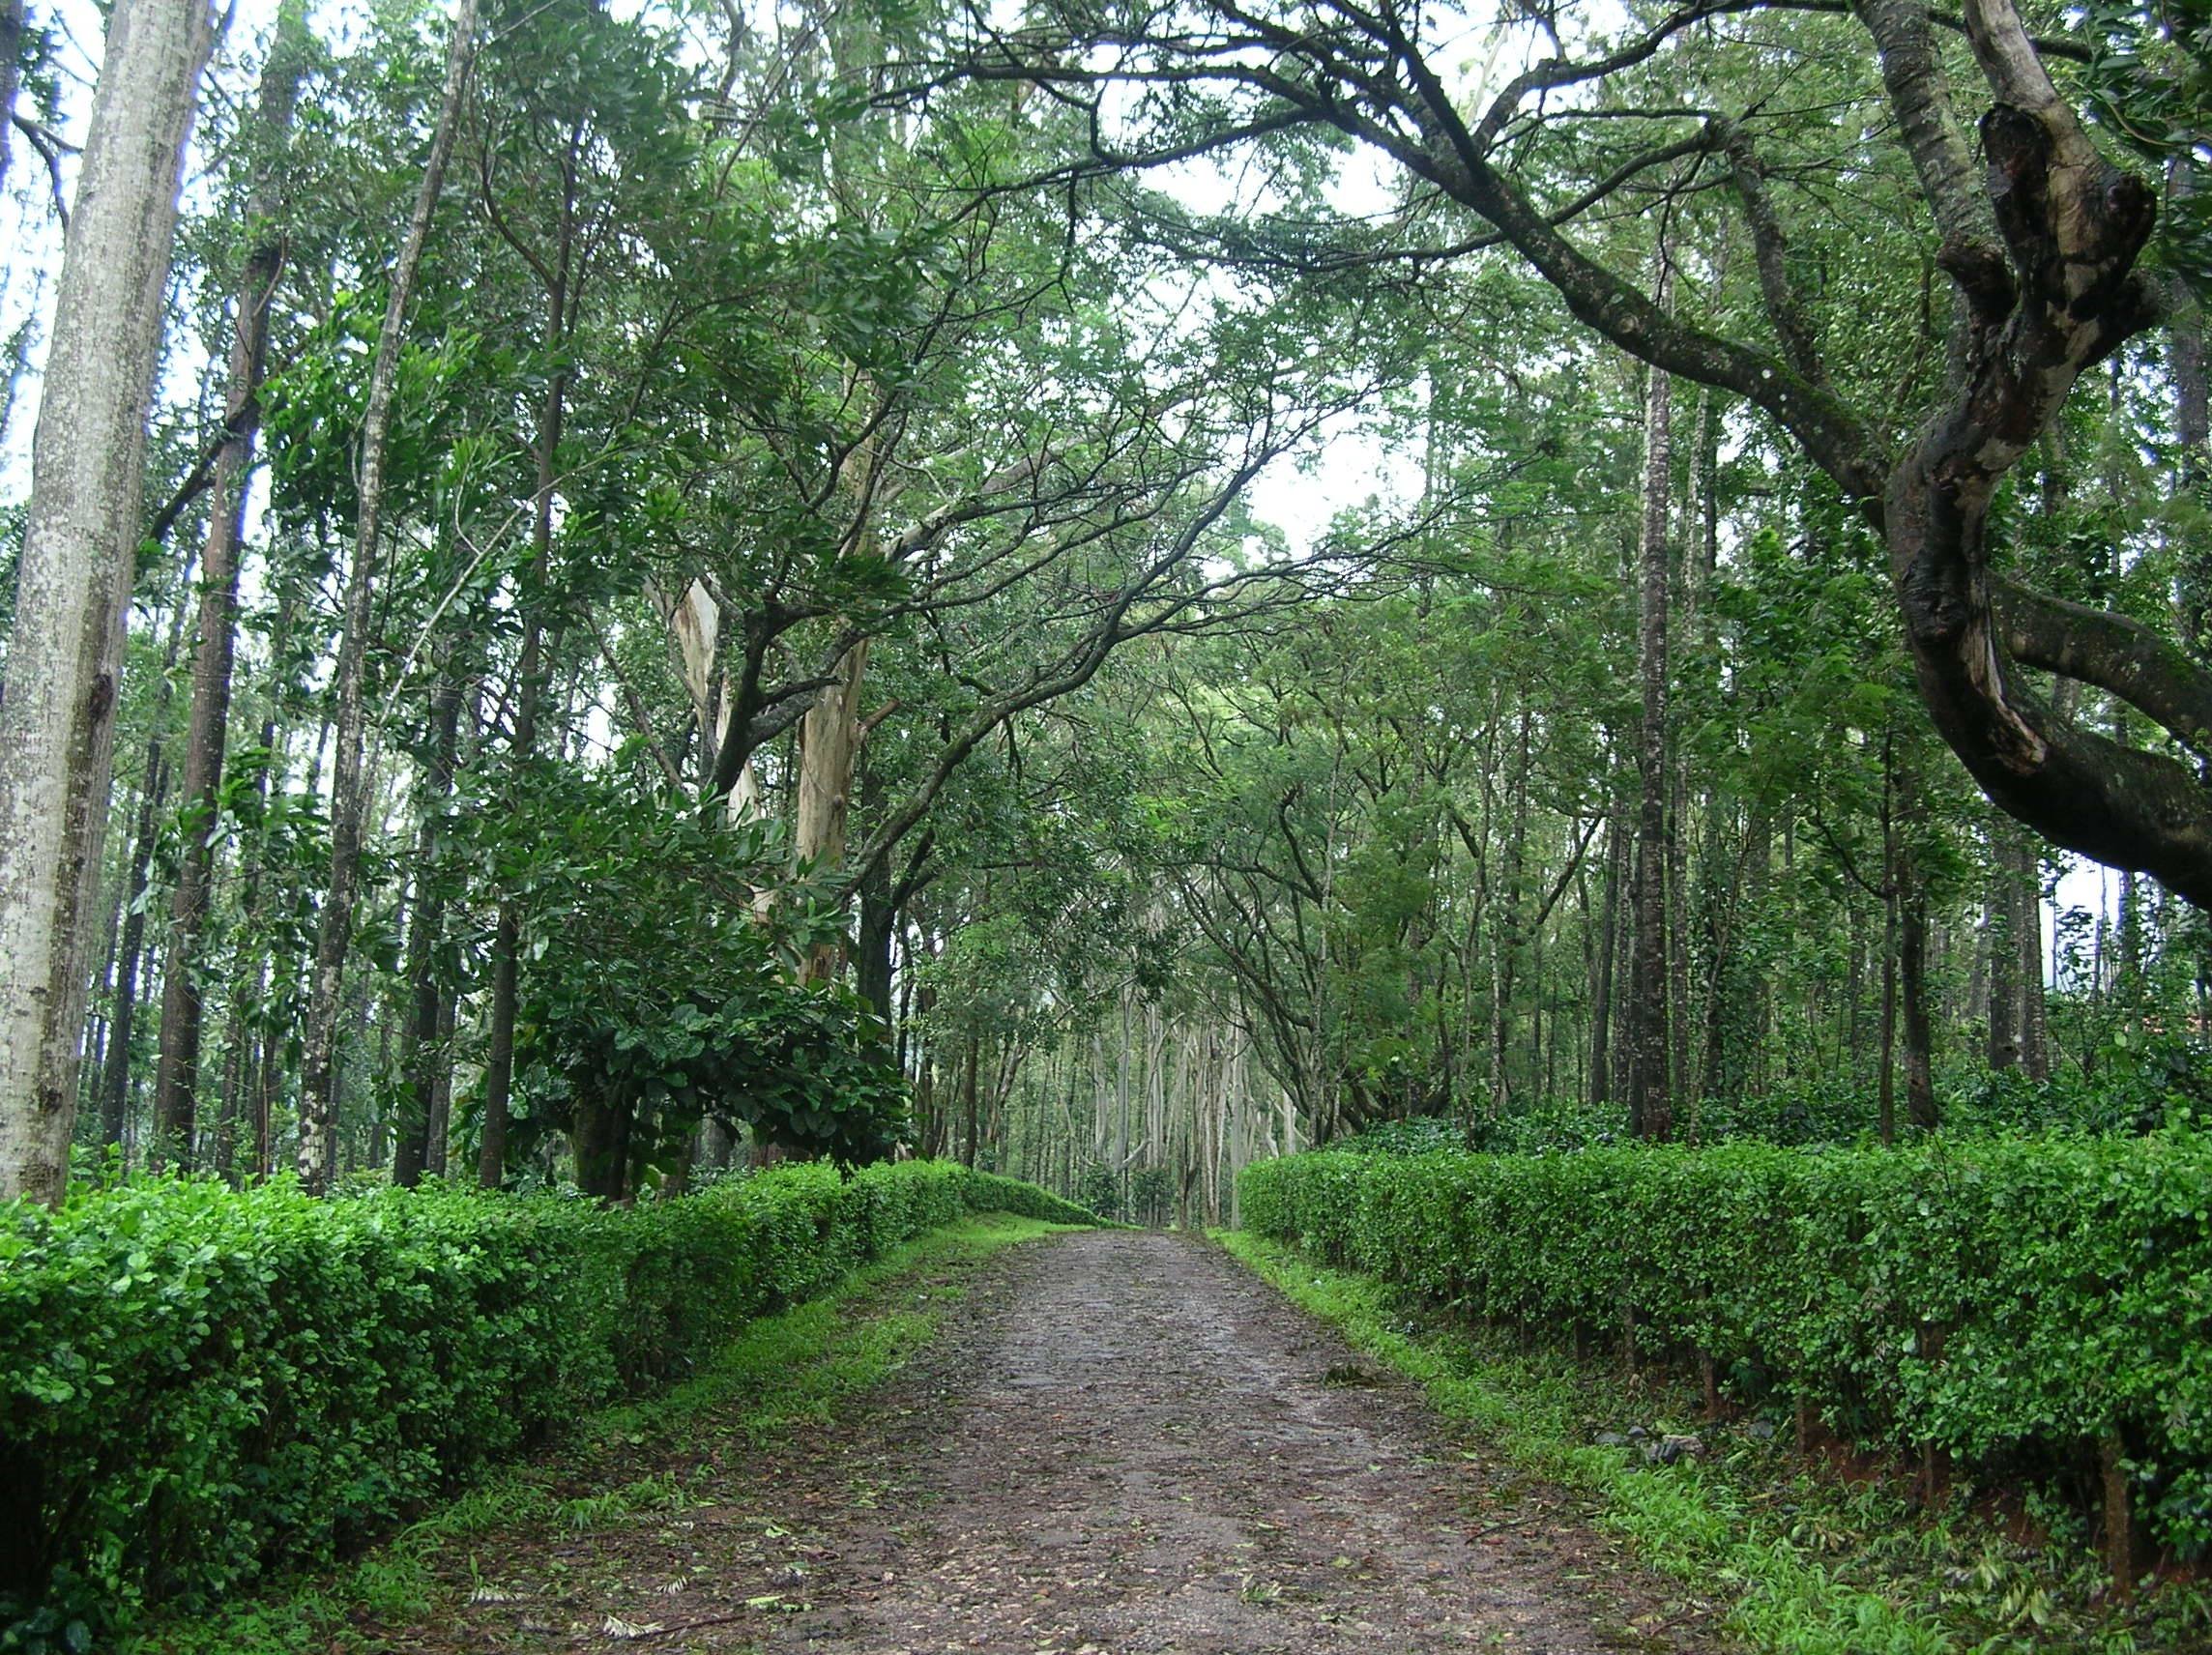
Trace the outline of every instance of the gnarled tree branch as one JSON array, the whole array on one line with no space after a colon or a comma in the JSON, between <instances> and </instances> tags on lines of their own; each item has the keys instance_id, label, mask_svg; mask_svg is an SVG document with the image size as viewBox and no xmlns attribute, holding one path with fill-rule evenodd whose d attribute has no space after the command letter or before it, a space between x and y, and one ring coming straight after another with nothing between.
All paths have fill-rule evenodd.
<instances>
[{"instance_id":1,"label":"gnarled tree branch","mask_svg":"<svg viewBox=\"0 0 2212 1655\"><path fill-rule=\"evenodd\" d=\"M2127 617L2052 597L1993 575L1990 588L2003 647L2017 662L2100 687L2147 715L2174 738L2198 751L2212 753L2212 674L2154 628Z\"/></svg>"}]
</instances>

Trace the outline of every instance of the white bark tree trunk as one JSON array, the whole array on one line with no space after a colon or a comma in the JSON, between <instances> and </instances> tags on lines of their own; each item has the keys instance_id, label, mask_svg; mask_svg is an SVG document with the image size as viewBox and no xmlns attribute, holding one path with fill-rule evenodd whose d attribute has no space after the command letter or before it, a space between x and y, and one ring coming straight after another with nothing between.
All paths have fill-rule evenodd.
<instances>
[{"instance_id":1,"label":"white bark tree trunk","mask_svg":"<svg viewBox=\"0 0 2212 1655\"><path fill-rule=\"evenodd\" d=\"M871 640L862 639L840 660L838 682L826 690L801 720L795 830L795 854L800 864L814 864L827 873L838 869L845 857L850 804L860 740L859 702ZM802 965L801 981L828 982L835 977L842 951L834 944L816 945Z\"/></svg>"},{"instance_id":2,"label":"white bark tree trunk","mask_svg":"<svg viewBox=\"0 0 2212 1655\"><path fill-rule=\"evenodd\" d=\"M0 719L0 1195L58 1202L66 1182L110 778L117 687L140 522L145 421L152 393L173 243L182 155L216 27L208 0L119 0L112 15L70 224L33 454L33 484Z\"/></svg>"}]
</instances>

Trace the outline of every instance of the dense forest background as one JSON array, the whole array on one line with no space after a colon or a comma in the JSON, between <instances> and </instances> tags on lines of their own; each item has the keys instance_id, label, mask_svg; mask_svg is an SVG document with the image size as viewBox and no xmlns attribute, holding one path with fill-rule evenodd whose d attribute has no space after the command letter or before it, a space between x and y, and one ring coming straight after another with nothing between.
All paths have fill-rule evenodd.
<instances>
[{"instance_id":1,"label":"dense forest background","mask_svg":"<svg viewBox=\"0 0 2212 1655\"><path fill-rule=\"evenodd\" d=\"M1970 33L1908 8L1717 5L1416 17L1335 6L1301 44L1268 17L655 0L241 5L202 87L166 306L77 1080L78 1162L348 1176L563 1180L624 1197L787 1150L866 1158L907 1142L1145 1219L1220 1220L1246 1161L1369 1129L1520 1149L1631 1136L1809 1142L2057 1125L2134 1132L2205 1107L2212 931L2166 881L2082 862L2049 803L1984 796L1892 590L1891 550L1830 424L1872 451L1906 447L1983 336L1896 74L1914 41L1965 131L1987 106ZM2212 658L2201 277L2202 40L2178 14L2029 6L2062 100L2164 205L2134 279L2165 306L2078 353L2079 380L1990 483L1985 536L1996 579L2122 623L2175 682ZM33 231L8 268L7 450L25 451L96 17L0 4L14 114L6 183ZM2005 613L2009 666L2037 709L2107 753L2194 769L2202 729ZM1431 107L1502 108L1470 185L1420 153L1356 47L1360 32ZM1635 281L1628 310L1527 249L1571 232L1574 257ZM25 510L0 520L10 594Z\"/></svg>"}]
</instances>

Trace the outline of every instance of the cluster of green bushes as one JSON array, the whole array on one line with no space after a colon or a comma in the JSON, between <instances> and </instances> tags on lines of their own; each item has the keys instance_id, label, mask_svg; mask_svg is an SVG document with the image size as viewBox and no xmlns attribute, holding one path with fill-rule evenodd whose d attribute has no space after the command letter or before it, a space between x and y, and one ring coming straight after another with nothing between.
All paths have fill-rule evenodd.
<instances>
[{"instance_id":1,"label":"cluster of green bushes","mask_svg":"<svg viewBox=\"0 0 2212 1655\"><path fill-rule=\"evenodd\" d=\"M147 1599L204 1601L282 1560L322 1556L590 1406L675 1374L726 1339L738 1321L811 1296L899 1241L975 1210L1081 1222L1088 1214L1028 1184L938 1163L877 1165L845 1176L822 1164L781 1169L627 1211L557 1195L515 1197L430 1187L315 1202L285 1182L238 1191L209 1180L148 1180L79 1198L57 1213L20 1204L0 1208L0 1647L37 1636L72 1646Z\"/></svg>"},{"instance_id":2,"label":"cluster of green bushes","mask_svg":"<svg viewBox=\"0 0 2212 1655\"><path fill-rule=\"evenodd\" d=\"M1707 1357L1737 1401L1796 1403L1859 1447L1908 1449L1984 1476L2052 1485L2084 1500L2110 1498L2110 1475L2130 1495L2121 1509L2184 1556L2204 1551L2212 1531L2212 1142L2184 1130L2132 1139L1974 1140L1896 1150L1791 1150L1761 1144L1607 1148L1543 1156L1307 1154L1254 1165L1242 1175L1241 1210L1247 1227L1386 1279L1470 1318L1628 1341L1649 1357Z\"/></svg>"}]
</instances>

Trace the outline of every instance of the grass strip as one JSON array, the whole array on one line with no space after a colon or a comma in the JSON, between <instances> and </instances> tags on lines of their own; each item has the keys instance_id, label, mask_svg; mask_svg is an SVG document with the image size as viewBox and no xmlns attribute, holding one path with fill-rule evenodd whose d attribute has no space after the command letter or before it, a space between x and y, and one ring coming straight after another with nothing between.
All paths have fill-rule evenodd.
<instances>
[{"instance_id":1,"label":"grass strip","mask_svg":"<svg viewBox=\"0 0 2212 1655\"><path fill-rule=\"evenodd\" d=\"M2006 1542L1990 1523L1960 1511L1918 1517L1889 1488L1847 1485L1779 1446L1740 1439L1731 1451L1662 1466L1589 1439L1591 1422L1653 1409L1673 1409L1686 1432L1697 1404L1689 1387L1623 1396L1621 1385L1555 1354L1518 1352L1506 1338L1439 1325L1376 1278L1323 1265L1293 1248L1240 1231L1213 1233L1219 1244L1300 1307L1329 1322L1356 1349L1421 1384L1437 1409L1516 1467L1591 1496L1602 1525L1624 1536L1642 1559L1699 1597L1728 1606L1728 1627L1751 1648L1779 1655L2137 1655L2148 1651L2212 1648L2212 1598L2198 1588L2170 1587L2126 1611L2096 1598L2097 1565L2083 1547L2070 1574L2060 1546L2048 1556Z\"/></svg>"},{"instance_id":2,"label":"grass strip","mask_svg":"<svg viewBox=\"0 0 2212 1655\"><path fill-rule=\"evenodd\" d=\"M982 1214L956 1222L902 1244L818 1298L748 1322L695 1377L651 1397L600 1410L578 1422L549 1452L499 1470L341 1569L295 1577L201 1617L156 1619L116 1646L121 1655L277 1655L360 1645L351 1625L359 1615L387 1623L420 1616L432 1607L440 1579L433 1561L448 1549L537 1524L589 1530L645 1510L681 1510L689 1500L682 1480L665 1470L597 1486L598 1478L679 1436L694 1437L703 1420L757 1448L833 1418L839 1405L876 1386L904 1365L934 1335L942 1310L966 1291L956 1279L916 1285L928 1272L972 1266L1006 1247L1079 1227L1004 1214Z\"/></svg>"}]
</instances>

